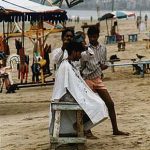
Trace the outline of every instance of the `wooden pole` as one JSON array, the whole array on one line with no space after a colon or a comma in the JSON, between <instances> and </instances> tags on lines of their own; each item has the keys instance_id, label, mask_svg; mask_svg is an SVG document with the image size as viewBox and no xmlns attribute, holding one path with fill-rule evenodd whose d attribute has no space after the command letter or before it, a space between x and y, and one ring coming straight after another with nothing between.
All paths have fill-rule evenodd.
<instances>
[{"instance_id":1,"label":"wooden pole","mask_svg":"<svg viewBox=\"0 0 150 150\"><path fill-rule=\"evenodd\" d=\"M114 11L114 0L112 0L112 11Z\"/></svg>"},{"instance_id":2,"label":"wooden pole","mask_svg":"<svg viewBox=\"0 0 150 150\"><path fill-rule=\"evenodd\" d=\"M112 13L114 10L114 0L112 0ZM112 26L112 22L113 20L111 18L111 28Z\"/></svg>"},{"instance_id":3,"label":"wooden pole","mask_svg":"<svg viewBox=\"0 0 150 150\"><path fill-rule=\"evenodd\" d=\"M107 33L109 37L109 32L107 19L106 20L107 32Z\"/></svg>"},{"instance_id":4,"label":"wooden pole","mask_svg":"<svg viewBox=\"0 0 150 150\"><path fill-rule=\"evenodd\" d=\"M5 22L3 20L3 37L5 40Z\"/></svg>"}]
</instances>

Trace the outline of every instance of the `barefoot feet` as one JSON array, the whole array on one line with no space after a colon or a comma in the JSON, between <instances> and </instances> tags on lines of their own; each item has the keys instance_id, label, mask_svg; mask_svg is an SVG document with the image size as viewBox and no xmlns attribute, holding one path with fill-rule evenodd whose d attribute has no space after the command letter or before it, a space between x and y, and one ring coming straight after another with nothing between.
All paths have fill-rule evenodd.
<instances>
[{"instance_id":1,"label":"barefoot feet","mask_svg":"<svg viewBox=\"0 0 150 150\"><path fill-rule=\"evenodd\" d=\"M115 131L114 130L113 135L122 135L129 136L130 134L131 133L121 131L117 130L119 131Z\"/></svg>"}]
</instances>

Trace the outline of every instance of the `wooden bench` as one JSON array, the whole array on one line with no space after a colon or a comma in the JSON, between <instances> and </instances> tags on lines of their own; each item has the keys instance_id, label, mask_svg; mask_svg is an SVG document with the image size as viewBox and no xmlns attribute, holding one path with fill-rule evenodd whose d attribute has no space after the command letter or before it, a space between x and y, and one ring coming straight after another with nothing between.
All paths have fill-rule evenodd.
<instances>
[{"instance_id":1,"label":"wooden bench","mask_svg":"<svg viewBox=\"0 0 150 150\"><path fill-rule=\"evenodd\" d=\"M128 37L128 42L136 42L138 39L138 35L136 34L129 34Z\"/></svg>"},{"instance_id":2,"label":"wooden bench","mask_svg":"<svg viewBox=\"0 0 150 150\"><path fill-rule=\"evenodd\" d=\"M51 105L51 110L54 111L54 118L52 133L50 133L50 149L52 150L56 150L57 147L61 145L66 144L73 143L77 145L77 149L79 150L83 150L85 149L85 145L86 139L84 136L83 123L83 111L81 107L76 103L70 102L52 102ZM75 111L76 113L77 130L76 137L68 135L69 136L62 136L60 135L61 117L61 112L64 111Z\"/></svg>"},{"instance_id":3,"label":"wooden bench","mask_svg":"<svg viewBox=\"0 0 150 150\"><path fill-rule=\"evenodd\" d=\"M139 76L143 78L144 77L145 69L150 69L149 67L150 61L150 60L146 60L148 61L142 61L130 63L114 64L116 63L112 62L111 63L110 65L107 65L112 68L112 72L116 71L114 69L114 67L121 66L119 67L128 66L133 66L138 65L140 69L139 75L141 75Z\"/></svg>"}]
</instances>

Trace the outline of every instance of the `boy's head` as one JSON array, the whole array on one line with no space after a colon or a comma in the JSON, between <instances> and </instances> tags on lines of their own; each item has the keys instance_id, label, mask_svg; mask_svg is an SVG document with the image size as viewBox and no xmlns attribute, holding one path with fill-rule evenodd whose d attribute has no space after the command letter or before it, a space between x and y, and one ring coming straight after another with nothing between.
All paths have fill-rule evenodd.
<instances>
[{"instance_id":1,"label":"boy's head","mask_svg":"<svg viewBox=\"0 0 150 150\"><path fill-rule=\"evenodd\" d=\"M69 42L66 48L66 49L68 53L68 59L72 60L73 61L79 61L80 57L81 59L81 54L85 49L85 48L82 43L83 42L70 41L72 42Z\"/></svg>"},{"instance_id":2,"label":"boy's head","mask_svg":"<svg viewBox=\"0 0 150 150\"><path fill-rule=\"evenodd\" d=\"M93 45L97 45L100 31L99 32L99 28L96 26L91 26L93 27L89 27L87 33L89 40L89 42Z\"/></svg>"},{"instance_id":3,"label":"boy's head","mask_svg":"<svg viewBox=\"0 0 150 150\"><path fill-rule=\"evenodd\" d=\"M85 33L81 31L77 31L74 36L74 40L77 42L82 43L85 48L86 45L86 43L85 39L86 37Z\"/></svg>"},{"instance_id":4,"label":"boy's head","mask_svg":"<svg viewBox=\"0 0 150 150\"><path fill-rule=\"evenodd\" d=\"M86 35L85 37L85 33L81 31L77 31L74 36L74 40L78 42L82 42L85 41Z\"/></svg>"}]
</instances>

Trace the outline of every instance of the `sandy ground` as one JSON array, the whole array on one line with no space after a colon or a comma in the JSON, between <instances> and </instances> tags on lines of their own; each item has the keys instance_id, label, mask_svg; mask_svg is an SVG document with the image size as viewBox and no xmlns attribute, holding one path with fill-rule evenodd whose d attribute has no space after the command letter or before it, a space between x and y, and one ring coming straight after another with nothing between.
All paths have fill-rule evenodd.
<instances>
[{"instance_id":1,"label":"sandy ground","mask_svg":"<svg viewBox=\"0 0 150 150\"><path fill-rule=\"evenodd\" d=\"M150 73L145 74L144 79L137 75L133 75L133 70L131 66L126 67L116 67L114 74L109 67L104 73L105 77L104 82L108 89L115 103L117 115L118 124L120 129L130 132L132 134L129 136L113 136L110 122L110 118L98 125L92 129L93 133L100 139L94 140L88 140L86 145L88 150L150 150L150 108L149 110L150 102L150 87L149 89L150 81ZM6 94L4 89L2 94L0 92L0 150L45 150L49 149L49 133L48 129L49 121L49 108L51 95L53 86L43 86L45 87L24 88L17 90L15 94ZM145 48L146 43L141 40L145 35L144 33L140 33L138 42L130 43L126 43L126 51L118 51L116 44L111 45L107 45L108 51L108 59L111 54L115 54L122 59L129 59L121 62L131 62L130 59L136 58L136 54L140 54L146 56L144 59L150 59L150 49ZM138 33L138 30L136 28L135 20L132 19L128 20L119 20L119 33L125 35L125 39L127 42L127 34L132 33ZM60 33L56 34L52 34L48 39L48 43L52 43L52 48L55 48L61 45L60 38ZM106 35L106 26L105 21L101 23L101 33L100 42L104 42L104 35ZM32 60L32 51L33 47L32 43L26 40L26 53L31 55L30 59ZM70 26L74 25L76 30L81 30L82 21L78 24L73 22L68 24ZM14 38L9 41L11 49L11 54L16 52L14 45ZM19 82L17 79L16 71L13 71L13 77L15 82ZM31 80L31 77L28 78ZM46 80L50 80L50 78Z\"/></svg>"}]
</instances>

